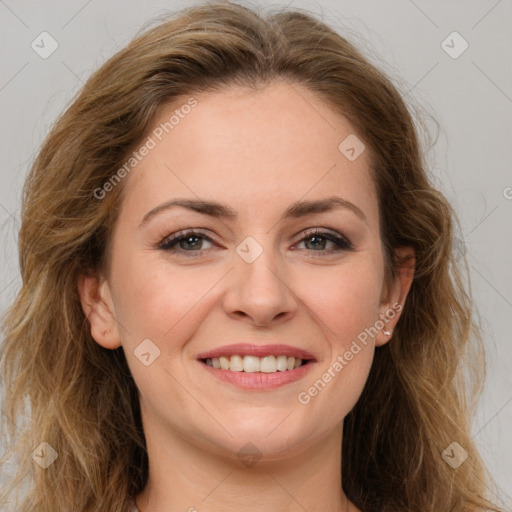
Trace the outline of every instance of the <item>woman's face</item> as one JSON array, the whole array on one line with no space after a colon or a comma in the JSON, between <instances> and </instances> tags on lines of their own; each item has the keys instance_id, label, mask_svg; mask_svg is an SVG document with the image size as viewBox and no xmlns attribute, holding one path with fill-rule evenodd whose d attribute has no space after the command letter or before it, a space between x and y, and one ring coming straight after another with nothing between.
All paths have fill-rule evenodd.
<instances>
[{"instance_id":1,"label":"woman's face","mask_svg":"<svg viewBox=\"0 0 512 512\"><path fill-rule=\"evenodd\" d=\"M298 452L339 431L339 423L355 405L367 378L376 345L388 340L381 327L391 332L399 316L396 303L403 303L408 284L398 280L386 293L376 192L370 177L368 155L350 124L304 87L279 83L257 92L238 89L194 96L197 103L193 108L180 108L189 98L162 109L143 142L148 147L120 186L125 187L121 210L113 233L109 274L104 278L97 303L85 305L95 340L107 348L123 347L140 396L144 428L172 439L185 439L206 450L237 456L250 441L261 456L275 457ZM299 369L271 372L274 360L246 358L245 363L267 371L245 372L213 368L204 361L211 351L216 355L279 355L274 364L288 364L291 356L305 351L312 360ZM236 369L236 358L226 360ZM179 115L168 123L176 108ZM230 351L229 345L243 345Z\"/></svg>"}]
</instances>

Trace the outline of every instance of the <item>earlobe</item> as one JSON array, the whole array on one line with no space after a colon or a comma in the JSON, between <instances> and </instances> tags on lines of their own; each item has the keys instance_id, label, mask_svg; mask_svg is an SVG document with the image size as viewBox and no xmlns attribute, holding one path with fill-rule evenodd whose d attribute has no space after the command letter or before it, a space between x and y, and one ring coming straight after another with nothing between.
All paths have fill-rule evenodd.
<instances>
[{"instance_id":1,"label":"earlobe","mask_svg":"<svg viewBox=\"0 0 512 512\"><path fill-rule=\"evenodd\" d=\"M77 285L83 311L90 325L91 335L97 343L105 348L112 349L118 348L121 344L117 323L115 318L113 305L108 282L99 276L82 274L79 278Z\"/></svg>"},{"instance_id":2,"label":"earlobe","mask_svg":"<svg viewBox=\"0 0 512 512\"><path fill-rule=\"evenodd\" d=\"M404 307L406 299L413 282L415 269L415 252L413 248L409 247L400 247L395 249L397 274L391 281L387 290L386 299L381 302L380 315L379 314L380 321L385 324L376 336L375 341L376 346L380 346L385 344L392 338L394 329L400 317Z\"/></svg>"}]
</instances>

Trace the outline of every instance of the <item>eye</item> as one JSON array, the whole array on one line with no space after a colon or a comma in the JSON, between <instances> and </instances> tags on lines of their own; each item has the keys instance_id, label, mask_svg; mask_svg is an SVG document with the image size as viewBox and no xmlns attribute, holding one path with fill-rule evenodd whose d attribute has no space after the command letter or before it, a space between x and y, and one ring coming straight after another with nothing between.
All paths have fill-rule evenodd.
<instances>
[{"instance_id":1,"label":"eye","mask_svg":"<svg viewBox=\"0 0 512 512\"><path fill-rule=\"evenodd\" d=\"M297 245L304 244L304 249L315 252L335 252L343 250L353 250L353 246L347 238L341 235L336 234L332 232L319 229L312 229L305 233Z\"/></svg>"},{"instance_id":2,"label":"eye","mask_svg":"<svg viewBox=\"0 0 512 512\"><path fill-rule=\"evenodd\" d=\"M211 238L200 232L191 229L189 230L181 231L168 236L159 244L158 248L164 251L174 253L180 253L187 256L198 256L206 251L210 250L214 247L214 243ZM322 229L316 228L306 231L296 246L297 249L320 253L329 253L354 250L351 243L345 236Z\"/></svg>"},{"instance_id":3,"label":"eye","mask_svg":"<svg viewBox=\"0 0 512 512\"><path fill-rule=\"evenodd\" d=\"M168 252L195 253L201 252L205 250L213 248L213 242L210 238L203 234L189 229L188 231L175 233L166 238L160 243L159 248Z\"/></svg>"}]
</instances>

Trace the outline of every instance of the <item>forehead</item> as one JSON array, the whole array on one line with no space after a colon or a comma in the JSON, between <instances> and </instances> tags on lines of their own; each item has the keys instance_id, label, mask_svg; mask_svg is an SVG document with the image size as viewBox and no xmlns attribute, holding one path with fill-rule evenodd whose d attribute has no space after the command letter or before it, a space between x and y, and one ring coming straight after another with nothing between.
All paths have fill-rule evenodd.
<instances>
[{"instance_id":1,"label":"forehead","mask_svg":"<svg viewBox=\"0 0 512 512\"><path fill-rule=\"evenodd\" d=\"M335 112L315 94L304 87L296 84L278 83L259 90L232 88L219 92L183 97L161 108L141 144L149 143L152 147L140 160L127 179L125 199L128 208L132 203L149 207L173 197L199 197L228 202L238 211L255 213L258 208L281 208L300 199L316 199L335 193L359 205L372 220L377 222L376 197L370 174L368 153L365 149L355 160L347 157L345 140L358 144L354 129L345 117ZM358 153L364 146L355 146Z\"/></svg>"}]
</instances>

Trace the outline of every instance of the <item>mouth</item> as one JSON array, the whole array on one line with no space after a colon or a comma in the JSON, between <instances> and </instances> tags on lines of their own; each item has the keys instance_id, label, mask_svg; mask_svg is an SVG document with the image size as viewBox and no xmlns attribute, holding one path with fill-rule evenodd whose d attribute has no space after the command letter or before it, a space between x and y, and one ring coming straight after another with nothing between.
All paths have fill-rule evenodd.
<instances>
[{"instance_id":1,"label":"mouth","mask_svg":"<svg viewBox=\"0 0 512 512\"><path fill-rule=\"evenodd\" d=\"M307 351L286 345L257 345L240 344L221 347L198 355L197 360L206 371L214 377L230 384L246 389L267 389L279 387L303 378L309 372L316 362L315 356Z\"/></svg>"},{"instance_id":2,"label":"mouth","mask_svg":"<svg viewBox=\"0 0 512 512\"><path fill-rule=\"evenodd\" d=\"M224 356L200 359L198 360L212 368L226 371L250 373L268 373L287 372L295 370L305 365L314 361L313 359L305 359L284 355L275 356L271 355L260 357L249 355L242 356L240 355L233 355L231 356Z\"/></svg>"}]
</instances>

